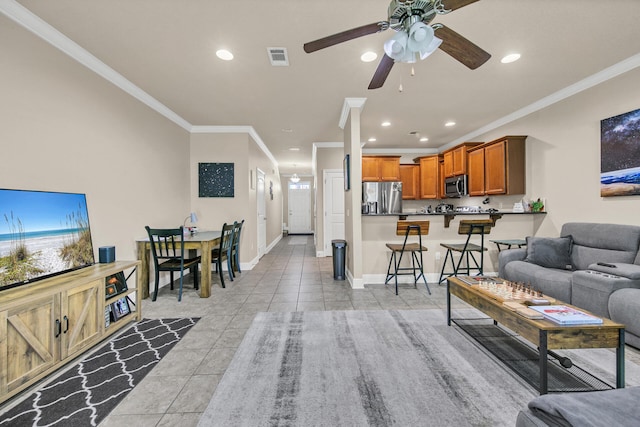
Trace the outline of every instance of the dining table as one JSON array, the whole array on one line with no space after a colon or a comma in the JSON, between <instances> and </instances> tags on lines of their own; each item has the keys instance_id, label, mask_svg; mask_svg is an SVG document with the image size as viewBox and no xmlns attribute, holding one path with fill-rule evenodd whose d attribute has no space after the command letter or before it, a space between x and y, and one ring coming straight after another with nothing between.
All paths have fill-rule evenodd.
<instances>
[{"instance_id":1,"label":"dining table","mask_svg":"<svg viewBox=\"0 0 640 427\"><path fill-rule=\"evenodd\" d=\"M200 294L200 298L207 298L211 296L212 272L212 249L220 244L221 230L215 231L200 231L184 235L184 249L187 250L199 251L201 259ZM138 259L141 263L139 269L140 280L143 285L141 288L142 298L145 299L149 297L150 261L150 242L148 237L142 238L136 240L137 248L137 255Z\"/></svg>"}]
</instances>

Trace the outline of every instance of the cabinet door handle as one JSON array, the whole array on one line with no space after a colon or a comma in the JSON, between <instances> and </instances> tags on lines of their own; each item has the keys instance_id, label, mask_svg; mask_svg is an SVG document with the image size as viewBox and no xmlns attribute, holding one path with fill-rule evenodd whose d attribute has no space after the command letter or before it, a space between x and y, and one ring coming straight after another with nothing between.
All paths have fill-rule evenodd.
<instances>
[{"instance_id":1,"label":"cabinet door handle","mask_svg":"<svg viewBox=\"0 0 640 427\"><path fill-rule=\"evenodd\" d=\"M65 315L64 317L65 323L65 330L62 332L66 334L68 332L69 328L69 320L68 316Z\"/></svg>"},{"instance_id":2,"label":"cabinet door handle","mask_svg":"<svg viewBox=\"0 0 640 427\"><path fill-rule=\"evenodd\" d=\"M55 336L56 338L60 336L61 334L61 323L59 319L56 319L56 325L55 323L56 331Z\"/></svg>"}]
</instances>

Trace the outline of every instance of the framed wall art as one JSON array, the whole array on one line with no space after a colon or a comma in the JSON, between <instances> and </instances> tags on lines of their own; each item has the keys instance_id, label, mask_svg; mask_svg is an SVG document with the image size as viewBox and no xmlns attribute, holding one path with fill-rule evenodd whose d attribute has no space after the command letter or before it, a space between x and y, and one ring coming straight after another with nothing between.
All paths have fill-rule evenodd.
<instances>
[{"instance_id":1,"label":"framed wall art","mask_svg":"<svg viewBox=\"0 0 640 427\"><path fill-rule=\"evenodd\" d=\"M608 118L601 121L601 159L600 192L602 197L640 195L640 108L626 113Z\"/></svg>"},{"instance_id":2,"label":"framed wall art","mask_svg":"<svg viewBox=\"0 0 640 427\"><path fill-rule=\"evenodd\" d=\"M234 197L234 163L199 163L199 197Z\"/></svg>"}]
</instances>

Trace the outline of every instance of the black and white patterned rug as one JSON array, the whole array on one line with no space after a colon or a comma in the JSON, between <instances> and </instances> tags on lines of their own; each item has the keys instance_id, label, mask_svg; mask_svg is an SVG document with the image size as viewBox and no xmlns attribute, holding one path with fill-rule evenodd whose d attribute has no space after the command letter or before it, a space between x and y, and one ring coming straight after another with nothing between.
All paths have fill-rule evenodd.
<instances>
[{"instance_id":1,"label":"black and white patterned rug","mask_svg":"<svg viewBox=\"0 0 640 427\"><path fill-rule=\"evenodd\" d=\"M113 339L51 383L45 386L5 413L0 416L0 426L97 426L170 350L200 318L177 318L175 319L144 319Z\"/></svg>"}]
</instances>

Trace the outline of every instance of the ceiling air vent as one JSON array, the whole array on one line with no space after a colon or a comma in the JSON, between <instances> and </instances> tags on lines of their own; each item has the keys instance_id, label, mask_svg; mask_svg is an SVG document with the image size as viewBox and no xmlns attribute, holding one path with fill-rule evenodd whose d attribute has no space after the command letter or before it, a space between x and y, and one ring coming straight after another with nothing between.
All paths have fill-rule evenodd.
<instances>
[{"instance_id":1,"label":"ceiling air vent","mask_svg":"<svg viewBox=\"0 0 640 427\"><path fill-rule=\"evenodd\" d=\"M269 58L272 66L289 66L288 56L286 48L274 47L269 47L268 50Z\"/></svg>"}]
</instances>

